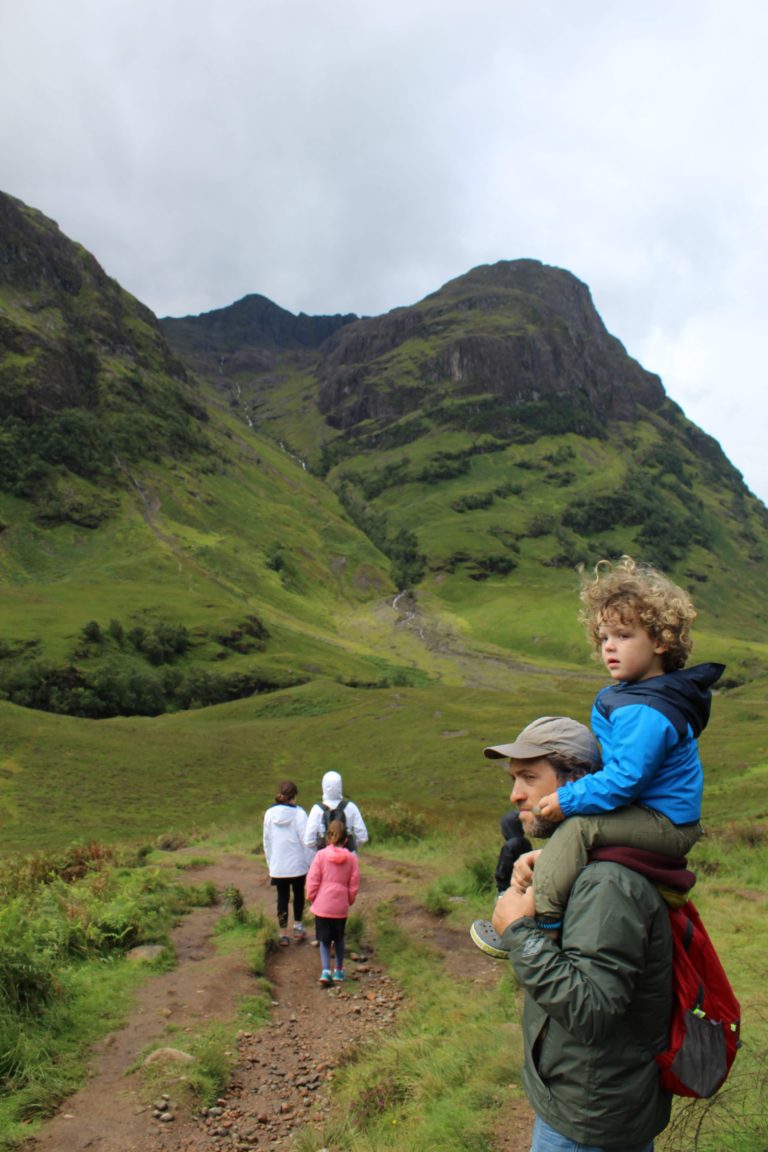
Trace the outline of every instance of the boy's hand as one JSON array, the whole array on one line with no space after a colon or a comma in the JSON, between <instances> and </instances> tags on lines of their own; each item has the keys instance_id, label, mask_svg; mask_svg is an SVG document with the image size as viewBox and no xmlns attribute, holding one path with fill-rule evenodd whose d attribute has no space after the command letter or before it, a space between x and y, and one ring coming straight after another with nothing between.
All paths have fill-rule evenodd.
<instances>
[{"instance_id":1,"label":"boy's hand","mask_svg":"<svg viewBox=\"0 0 768 1152\"><path fill-rule=\"evenodd\" d=\"M539 815L553 822L562 822L565 818L560 805L557 791L542 798L537 806Z\"/></svg>"},{"instance_id":2,"label":"boy's hand","mask_svg":"<svg viewBox=\"0 0 768 1152\"><path fill-rule=\"evenodd\" d=\"M533 871L535 861L543 849L536 849L522 854L516 861L513 868L511 886L515 888L519 893L523 893L529 889L533 881Z\"/></svg>"},{"instance_id":3,"label":"boy's hand","mask_svg":"<svg viewBox=\"0 0 768 1152\"><path fill-rule=\"evenodd\" d=\"M533 917L535 913L533 889L529 888L526 893L520 893L514 888L510 888L498 899L494 907L492 918L492 923L495 930L501 935L509 924L525 916Z\"/></svg>"}]
</instances>

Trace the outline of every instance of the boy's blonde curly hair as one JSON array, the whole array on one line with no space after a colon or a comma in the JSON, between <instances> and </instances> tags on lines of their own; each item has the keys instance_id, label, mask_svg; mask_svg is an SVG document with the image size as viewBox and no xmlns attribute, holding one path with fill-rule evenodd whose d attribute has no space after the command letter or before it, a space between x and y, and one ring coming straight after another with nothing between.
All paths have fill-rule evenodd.
<instances>
[{"instance_id":1,"label":"boy's blonde curly hair","mask_svg":"<svg viewBox=\"0 0 768 1152\"><path fill-rule=\"evenodd\" d=\"M656 569L624 555L614 565L609 561L601 561L595 566L593 579L583 579L580 598L582 605L580 618L597 653L601 647L599 635L601 624L612 618L626 624L637 623L646 630L656 644L666 646L662 658L665 672L684 668L693 646L690 630L697 613L687 593Z\"/></svg>"}]
</instances>

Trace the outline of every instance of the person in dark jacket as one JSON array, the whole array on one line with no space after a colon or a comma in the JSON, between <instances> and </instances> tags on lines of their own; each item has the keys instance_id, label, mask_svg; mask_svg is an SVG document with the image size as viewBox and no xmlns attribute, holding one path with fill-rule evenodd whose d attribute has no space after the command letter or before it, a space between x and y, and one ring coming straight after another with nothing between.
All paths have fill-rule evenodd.
<instances>
[{"instance_id":1,"label":"person in dark jacket","mask_svg":"<svg viewBox=\"0 0 768 1152\"><path fill-rule=\"evenodd\" d=\"M501 831L504 841L498 857L494 878L498 897L511 885L514 864L522 854L531 852L532 845L523 832L519 814L516 809L510 809L502 817L500 823ZM500 941L489 920L475 920L470 927L470 935L474 943L487 954L499 958L506 958L506 952L500 948Z\"/></svg>"},{"instance_id":2,"label":"person in dark jacket","mask_svg":"<svg viewBox=\"0 0 768 1152\"><path fill-rule=\"evenodd\" d=\"M579 874L570 893L559 942L537 924L532 886L521 892L516 879L495 905L493 923L525 994L523 1086L536 1115L530 1152L652 1152L654 1138L669 1123L671 1097L661 1090L655 1055L665 1050L672 1003L672 945L668 911L657 886L639 872L610 860L589 863ZM600 766L600 752L587 727L565 716L539 720L536 730L541 743L537 757L509 758L509 770L514 782L510 800L517 805L526 836L548 838L561 826L537 814L541 799L563 785L585 778Z\"/></svg>"},{"instance_id":3,"label":"person in dark jacket","mask_svg":"<svg viewBox=\"0 0 768 1152\"><path fill-rule=\"evenodd\" d=\"M530 842L524 834L519 814L516 809L510 809L502 817L500 823L501 832L504 842L500 851L494 876L494 880L497 890L497 894L501 895L511 885L513 866L522 853L531 851L532 847Z\"/></svg>"}]
</instances>

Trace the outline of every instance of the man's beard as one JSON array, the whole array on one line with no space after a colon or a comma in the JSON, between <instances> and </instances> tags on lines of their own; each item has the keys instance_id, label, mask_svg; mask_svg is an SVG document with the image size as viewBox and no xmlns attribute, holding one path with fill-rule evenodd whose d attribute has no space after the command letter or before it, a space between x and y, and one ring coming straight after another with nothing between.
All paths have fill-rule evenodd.
<instances>
[{"instance_id":1,"label":"man's beard","mask_svg":"<svg viewBox=\"0 0 768 1152\"><path fill-rule=\"evenodd\" d=\"M523 819L523 825L526 835L539 839L549 839L561 824L530 812L521 815L528 818Z\"/></svg>"}]
</instances>

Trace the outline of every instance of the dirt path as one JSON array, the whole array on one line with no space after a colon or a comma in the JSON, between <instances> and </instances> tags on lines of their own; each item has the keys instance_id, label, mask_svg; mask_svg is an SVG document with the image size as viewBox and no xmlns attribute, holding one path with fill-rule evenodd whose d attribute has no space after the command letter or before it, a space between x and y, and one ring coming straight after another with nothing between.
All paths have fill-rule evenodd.
<instances>
[{"instance_id":1,"label":"dirt path","mask_svg":"<svg viewBox=\"0 0 768 1152\"><path fill-rule=\"evenodd\" d=\"M372 955L347 962L348 984L329 990L318 985L319 955L309 942L293 943L270 958L267 974L273 991L270 1023L257 1031L239 1033L233 1078L216 1106L203 1116L192 1113L183 1094L183 1064L164 1062L162 1087L150 1097L137 1067L146 1049L159 1043L183 1052L185 1032L210 1022L233 1020L240 1000L254 991L254 979L241 957L215 951L211 930L223 911L218 907L194 910L173 933L178 962L173 971L155 976L140 990L131 1017L122 1029L109 1035L96 1049L87 1082L25 1147L25 1152L209 1152L219 1149L291 1149L296 1131L308 1125L321 1126L327 1114L335 1066L335 1047L327 1028L329 999L333 1002L334 1036L341 1030L351 1042L392 1026L404 997ZM393 898L399 922L439 950L456 978L487 985L498 981L501 968L474 948L466 933L454 931L413 903L406 894L408 869L367 852L358 907L366 919L380 901ZM262 863L244 856L228 855L189 873L190 883L212 882L220 893L232 884L241 891L248 906L274 912L274 891L266 880ZM512 1105L493 1152L528 1152L531 1118L526 1105Z\"/></svg>"}]
</instances>

